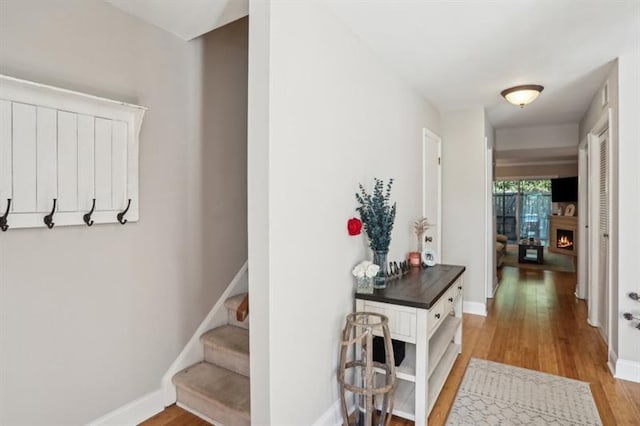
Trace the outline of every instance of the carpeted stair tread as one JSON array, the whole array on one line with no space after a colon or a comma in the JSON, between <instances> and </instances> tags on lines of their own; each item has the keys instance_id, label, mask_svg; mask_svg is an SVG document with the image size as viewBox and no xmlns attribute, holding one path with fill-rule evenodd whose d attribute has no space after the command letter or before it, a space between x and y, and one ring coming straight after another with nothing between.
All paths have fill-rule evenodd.
<instances>
[{"instance_id":1,"label":"carpeted stair tread","mask_svg":"<svg viewBox=\"0 0 640 426\"><path fill-rule=\"evenodd\" d=\"M205 362L200 362L189 367L174 376L173 381L177 388L178 394L178 402L217 421L230 425L249 424L250 420L250 382L248 378L221 367Z\"/></svg>"},{"instance_id":2,"label":"carpeted stair tread","mask_svg":"<svg viewBox=\"0 0 640 426\"><path fill-rule=\"evenodd\" d=\"M211 330L202 335L200 339L204 347L205 361L221 366L234 372L248 377L250 368L249 353L249 331L245 329L230 325L226 325Z\"/></svg>"},{"instance_id":3,"label":"carpeted stair tread","mask_svg":"<svg viewBox=\"0 0 640 426\"><path fill-rule=\"evenodd\" d=\"M244 321L237 321L236 316L236 311L244 299L247 294L246 292L231 297L225 300L225 307L227 310L227 314L228 318L227 322L231 325L245 329L249 329L249 318L250 314Z\"/></svg>"}]
</instances>

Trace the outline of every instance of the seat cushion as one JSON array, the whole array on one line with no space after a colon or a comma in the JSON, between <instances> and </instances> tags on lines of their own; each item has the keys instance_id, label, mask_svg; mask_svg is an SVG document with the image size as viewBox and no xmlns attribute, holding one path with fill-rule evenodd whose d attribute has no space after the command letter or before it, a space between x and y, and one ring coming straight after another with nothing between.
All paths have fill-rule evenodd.
<instances>
[{"instance_id":1,"label":"seat cushion","mask_svg":"<svg viewBox=\"0 0 640 426\"><path fill-rule=\"evenodd\" d=\"M496 238L496 242L497 241L501 243L506 244L508 240L508 237L505 235L501 234L497 234Z\"/></svg>"}]
</instances>

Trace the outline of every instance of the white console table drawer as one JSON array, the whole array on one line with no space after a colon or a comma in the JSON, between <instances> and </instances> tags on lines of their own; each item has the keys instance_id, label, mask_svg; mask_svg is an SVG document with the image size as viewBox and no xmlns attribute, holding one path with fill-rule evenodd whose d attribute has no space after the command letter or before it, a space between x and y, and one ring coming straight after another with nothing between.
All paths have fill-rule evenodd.
<instances>
[{"instance_id":1,"label":"white console table drawer","mask_svg":"<svg viewBox=\"0 0 640 426\"><path fill-rule=\"evenodd\" d=\"M382 314L389 318L389 329L391 333L391 338L411 343L416 343L416 308L370 301L364 301L364 311Z\"/></svg>"}]
</instances>

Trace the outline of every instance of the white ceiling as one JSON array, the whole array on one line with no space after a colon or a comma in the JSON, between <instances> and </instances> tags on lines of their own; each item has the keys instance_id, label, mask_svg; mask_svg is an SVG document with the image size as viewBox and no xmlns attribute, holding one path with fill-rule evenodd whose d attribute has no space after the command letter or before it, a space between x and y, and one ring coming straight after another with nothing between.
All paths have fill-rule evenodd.
<instances>
[{"instance_id":1,"label":"white ceiling","mask_svg":"<svg viewBox=\"0 0 640 426\"><path fill-rule=\"evenodd\" d=\"M188 41L245 16L248 14L248 6L249 0L104 0L122 10L145 21L172 33L178 37Z\"/></svg>"},{"instance_id":2,"label":"white ceiling","mask_svg":"<svg viewBox=\"0 0 640 426\"><path fill-rule=\"evenodd\" d=\"M442 111L478 106L486 107L490 121L496 128L579 122L598 88L604 80L613 60L622 53L638 47L640 36L640 0L603 1L537 0L448 1L444 0L326 0L333 12L366 43ZM511 86L528 83L540 84L546 87L539 99L523 109L512 106L499 96L500 91Z\"/></svg>"},{"instance_id":3,"label":"white ceiling","mask_svg":"<svg viewBox=\"0 0 640 426\"><path fill-rule=\"evenodd\" d=\"M497 128L568 123L577 123L584 114L597 89L603 82L614 59L624 52L640 47L640 0L459 0L324 0L339 18L392 68L442 111L478 106L485 107L491 122ZM114 6L183 38L189 40L248 14L248 0L105 0ZM522 110L509 104L498 95L504 88L527 83L541 84L546 87L539 99Z\"/></svg>"}]
</instances>

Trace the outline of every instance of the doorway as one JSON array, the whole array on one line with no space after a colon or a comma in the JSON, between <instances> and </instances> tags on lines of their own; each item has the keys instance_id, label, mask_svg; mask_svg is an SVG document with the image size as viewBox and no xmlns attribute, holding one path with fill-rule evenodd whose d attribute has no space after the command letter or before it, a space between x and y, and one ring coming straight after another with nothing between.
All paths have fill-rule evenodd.
<instances>
[{"instance_id":1,"label":"doorway","mask_svg":"<svg viewBox=\"0 0 640 426\"><path fill-rule=\"evenodd\" d=\"M442 176L441 165L442 161L441 138L436 134L427 128L423 128L423 177L422 186L423 198L422 215L427 218L431 226L426 233L423 243L423 249L429 247L435 250L437 259L441 259L442 251L442 216L441 212L442 198Z\"/></svg>"}]
</instances>

